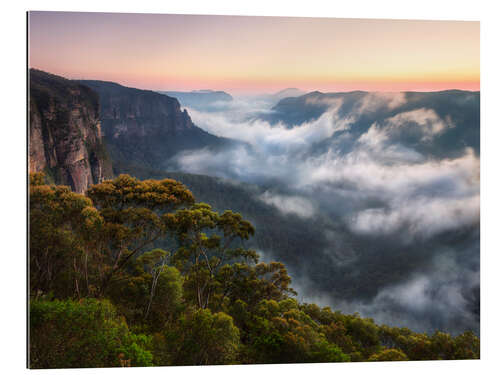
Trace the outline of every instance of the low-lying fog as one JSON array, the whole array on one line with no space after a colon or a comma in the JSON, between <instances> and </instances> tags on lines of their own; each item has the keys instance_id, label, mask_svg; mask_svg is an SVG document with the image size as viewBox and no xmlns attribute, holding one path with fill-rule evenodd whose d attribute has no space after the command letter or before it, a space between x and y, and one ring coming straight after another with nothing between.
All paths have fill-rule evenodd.
<instances>
[{"instance_id":1,"label":"low-lying fog","mask_svg":"<svg viewBox=\"0 0 500 375\"><path fill-rule=\"evenodd\" d=\"M295 215L307 221L321 217L334 224L320 228L326 241L326 247L303 249L300 263L287 264L287 259L275 259L286 263L294 279L294 288L299 291L299 299L320 303L345 312L359 311L362 315L372 317L379 323L404 326L421 331L444 329L456 334L470 328L479 334L479 150L466 141L471 135L479 137L479 112L476 123L466 120L474 117L478 94L451 92L440 98L439 107L427 105L428 100L401 93L358 93L354 96L316 94L300 98L293 109L306 113L320 109L320 116L314 116L299 124L288 123L286 115L280 118L280 108L272 109L276 102L272 96L234 98L231 102L213 103L210 108L187 108L194 123L209 133L242 141L238 146L216 152L205 149L181 153L175 160L179 169L187 172L217 176L264 186L266 191L255 198L275 207L284 215ZM350 293L337 293L327 274L353 281L355 287ZM314 256L331 253L331 264L322 264L322 277L318 277ZM272 249L260 249L267 259L273 259ZM373 291L369 284L371 279L382 280ZM473 111L473 115L461 117L461 111Z\"/></svg>"}]
</instances>

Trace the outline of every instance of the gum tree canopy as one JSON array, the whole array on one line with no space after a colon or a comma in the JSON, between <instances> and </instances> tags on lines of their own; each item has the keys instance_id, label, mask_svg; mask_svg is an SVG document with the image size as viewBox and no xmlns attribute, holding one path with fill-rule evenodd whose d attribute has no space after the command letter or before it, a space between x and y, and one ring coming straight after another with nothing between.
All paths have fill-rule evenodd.
<instances>
[{"instance_id":1,"label":"gum tree canopy","mask_svg":"<svg viewBox=\"0 0 500 375\"><path fill-rule=\"evenodd\" d=\"M100 237L101 253L103 257L101 274L103 275L98 292L99 296L103 294L112 280L134 256L165 235L171 226L172 212L182 206L188 206L194 203L194 198L192 194L183 184L171 179L142 181L127 175L121 175L116 178L91 187L87 192L87 194L104 219L104 226Z\"/></svg>"}]
</instances>

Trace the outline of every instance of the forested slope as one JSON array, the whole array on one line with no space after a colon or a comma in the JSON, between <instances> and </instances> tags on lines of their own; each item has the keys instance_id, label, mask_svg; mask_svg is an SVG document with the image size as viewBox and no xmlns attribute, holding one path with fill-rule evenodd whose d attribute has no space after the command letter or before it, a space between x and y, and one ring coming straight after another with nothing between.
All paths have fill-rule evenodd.
<instances>
[{"instance_id":1,"label":"forested slope","mask_svg":"<svg viewBox=\"0 0 500 375\"><path fill-rule=\"evenodd\" d=\"M432 335L417 334L407 329L378 326L370 319L347 315L314 305L298 303L290 286L291 280L284 265L277 262L261 263L257 254L246 246L247 240L254 235L255 228L239 214L230 211L216 212L209 205L195 202L195 197L183 184L171 179L141 181L126 175L92 186L84 197L63 186L47 185L42 174L32 174L30 181L30 367L34 368L267 363L453 359L479 358L479 339L469 332L454 337L440 331ZM149 245L162 238L170 241L170 248L149 250Z\"/></svg>"}]
</instances>

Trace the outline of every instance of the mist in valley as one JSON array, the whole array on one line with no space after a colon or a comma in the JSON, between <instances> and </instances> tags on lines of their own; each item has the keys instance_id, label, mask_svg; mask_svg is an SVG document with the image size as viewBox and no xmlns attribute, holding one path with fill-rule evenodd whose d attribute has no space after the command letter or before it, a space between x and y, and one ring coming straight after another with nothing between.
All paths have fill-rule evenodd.
<instances>
[{"instance_id":1,"label":"mist in valley","mask_svg":"<svg viewBox=\"0 0 500 375\"><path fill-rule=\"evenodd\" d=\"M232 183L252 184L260 187L252 193L253 202L271 207L283 217L303 224L304 234L316 238L312 245L289 253L271 248L258 248L264 259L282 261L289 269L301 300L330 306L335 310L373 317L377 323L404 326L419 331L432 332L437 329L458 333L470 328L479 334L479 93L451 91L438 93L364 93L324 94L317 92L285 99L270 95L237 97L230 101L216 101L202 107L185 107L195 124L210 134L239 141L232 146L217 150L206 148L181 152L169 161L169 168L189 173L221 177Z\"/></svg>"}]
</instances>

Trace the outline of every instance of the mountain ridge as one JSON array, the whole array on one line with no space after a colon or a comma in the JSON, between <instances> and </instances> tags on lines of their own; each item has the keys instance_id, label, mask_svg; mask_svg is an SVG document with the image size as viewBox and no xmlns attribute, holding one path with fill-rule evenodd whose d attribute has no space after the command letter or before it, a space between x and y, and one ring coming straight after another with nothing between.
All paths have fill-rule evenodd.
<instances>
[{"instance_id":1,"label":"mountain ridge","mask_svg":"<svg viewBox=\"0 0 500 375\"><path fill-rule=\"evenodd\" d=\"M205 90L181 91L158 91L158 93L172 97L176 98L180 103L184 107L191 107L195 109L206 109L211 107L223 103L228 103L233 101L233 97L229 94L223 91L219 91L211 90L203 89Z\"/></svg>"},{"instance_id":2,"label":"mountain ridge","mask_svg":"<svg viewBox=\"0 0 500 375\"><path fill-rule=\"evenodd\" d=\"M100 114L105 140L110 149L114 160L124 160L136 162L152 167L164 166L171 157L181 151L205 148L221 147L231 142L230 140L213 135L197 127L192 121L186 109L182 109L178 99L153 91L126 87L109 81L83 80L79 82L90 87L98 93L101 109Z\"/></svg>"}]
</instances>

